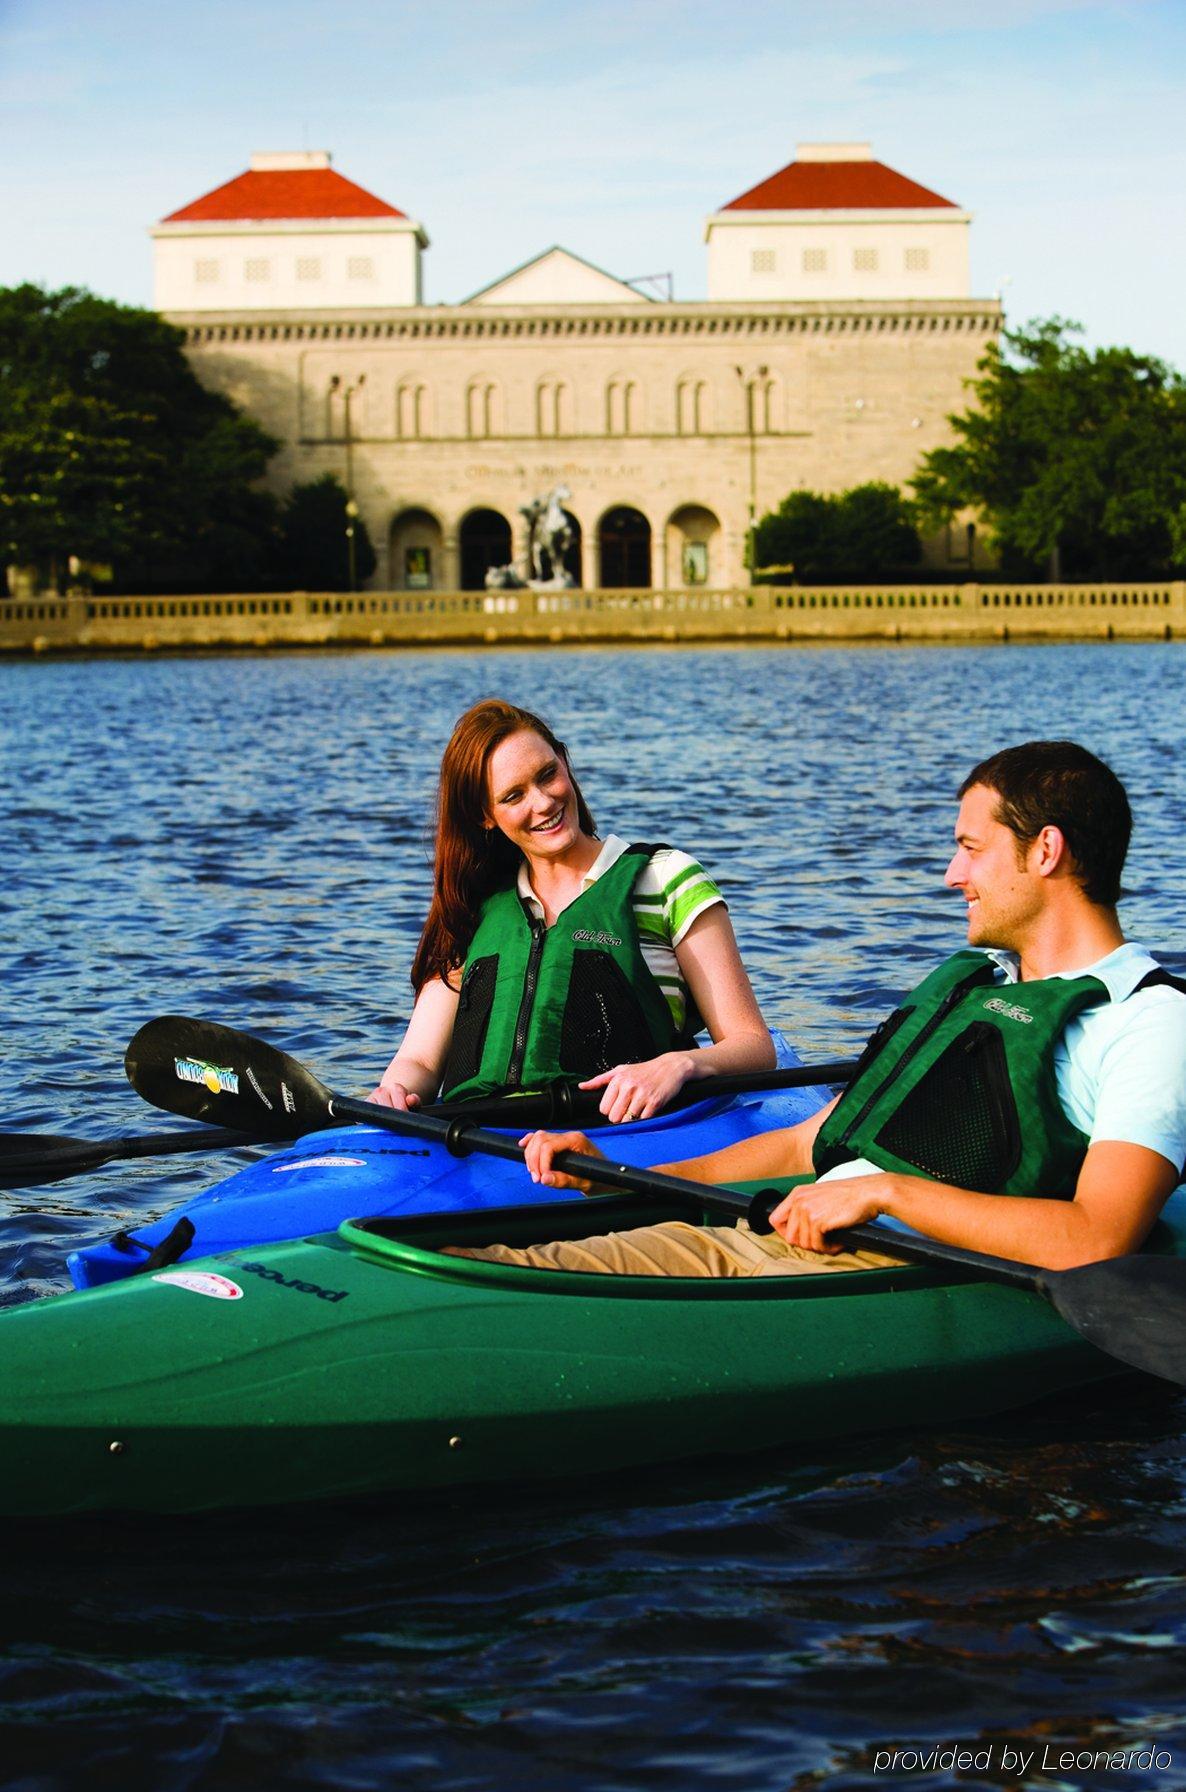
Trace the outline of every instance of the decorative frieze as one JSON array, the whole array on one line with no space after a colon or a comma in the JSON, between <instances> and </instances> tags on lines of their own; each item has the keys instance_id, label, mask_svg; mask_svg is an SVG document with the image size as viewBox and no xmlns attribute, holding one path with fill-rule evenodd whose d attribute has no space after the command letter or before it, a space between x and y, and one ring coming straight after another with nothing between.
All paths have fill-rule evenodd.
<instances>
[{"instance_id":1,"label":"decorative frieze","mask_svg":"<svg viewBox=\"0 0 1186 1792\"><path fill-rule=\"evenodd\" d=\"M184 330L187 346L198 347L213 343L446 341L528 339L713 337L724 340L798 336L945 333L995 337L1002 323L1000 308L981 304L893 309L798 308L730 313L720 307L666 306L640 314L475 314L457 306L385 318L355 317L287 319L235 316L197 321L175 313L171 320Z\"/></svg>"}]
</instances>

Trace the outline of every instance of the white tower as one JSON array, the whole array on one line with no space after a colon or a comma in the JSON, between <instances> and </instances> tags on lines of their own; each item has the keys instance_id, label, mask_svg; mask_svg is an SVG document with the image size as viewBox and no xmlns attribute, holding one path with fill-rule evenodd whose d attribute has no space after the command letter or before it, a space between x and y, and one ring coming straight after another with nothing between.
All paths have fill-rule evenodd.
<instances>
[{"instance_id":1,"label":"white tower","mask_svg":"<svg viewBox=\"0 0 1186 1792\"><path fill-rule=\"evenodd\" d=\"M708 298L721 301L954 299L969 297L968 230L972 214L874 159L869 143L798 144L795 160L707 218Z\"/></svg>"},{"instance_id":2,"label":"white tower","mask_svg":"<svg viewBox=\"0 0 1186 1792\"><path fill-rule=\"evenodd\" d=\"M413 306L421 302L421 252L429 243L421 224L332 170L329 151L256 154L249 170L165 218L153 228L155 272L154 302L159 311L185 314L206 311L357 309L363 307Z\"/></svg>"}]
</instances>

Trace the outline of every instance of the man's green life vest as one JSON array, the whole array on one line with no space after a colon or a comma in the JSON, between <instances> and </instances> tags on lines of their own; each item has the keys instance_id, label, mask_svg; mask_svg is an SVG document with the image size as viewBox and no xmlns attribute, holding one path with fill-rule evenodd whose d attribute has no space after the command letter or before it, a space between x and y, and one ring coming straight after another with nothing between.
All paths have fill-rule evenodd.
<instances>
[{"instance_id":1,"label":"man's green life vest","mask_svg":"<svg viewBox=\"0 0 1186 1792\"><path fill-rule=\"evenodd\" d=\"M926 978L871 1038L844 1093L817 1135L812 1156L816 1175L860 1157L888 1171L906 1171L978 1192L1072 1198L1089 1139L1069 1120L1057 1095L1054 1048L1070 1021L1087 1008L1110 999L1106 984L1091 975L996 984L993 963L978 951L964 949Z\"/></svg>"},{"instance_id":2,"label":"man's green life vest","mask_svg":"<svg viewBox=\"0 0 1186 1792\"><path fill-rule=\"evenodd\" d=\"M443 1099L449 1101L512 1090L538 1088L563 1076L581 1080L623 1063L637 1062L692 1043L695 1016L679 1034L662 989L643 958L631 896L638 877L657 847L636 843L559 914L552 927L529 914L515 886L497 891L484 901L466 960L451 1045L443 1079Z\"/></svg>"}]
</instances>

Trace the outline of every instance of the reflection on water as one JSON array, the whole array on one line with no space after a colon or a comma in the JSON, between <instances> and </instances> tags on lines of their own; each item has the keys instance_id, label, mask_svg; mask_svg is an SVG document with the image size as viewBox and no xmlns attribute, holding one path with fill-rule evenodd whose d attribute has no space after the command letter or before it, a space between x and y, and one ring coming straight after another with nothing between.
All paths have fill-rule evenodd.
<instances>
[{"instance_id":1,"label":"reflection on water","mask_svg":"<svg viewBox=\"0 0 1186 1792\"><path fill-rule=\"evenodd\" d=\"M682 1467L582 1487L270 1517L36 1525L8 1559L0 1691L10 1783L36 1790L73 1784L88 1754L88 1787L381 1787L768 1788L885 1785L876 1750L991 1742L995 1766L959 1784L1005 1784L1003 1745L1171 1749L1173 1772L1126 1771L1124 1786L1186 1784L1177 1654L1184 1637L1183 1415L1180 1397L1136 1380L964 1433L866 1439L821 1455ZM5 1126L99 1136L154 1128L121 1077L122 1048L144 1019L161 1012L201 1013L273 1038L339 1086L360 1086L385 1061L410 1007L407 967L428 896L428 810L441 743L466 703L495 692L542 710L561 732L602 829L685 846L723 883L766 1015L814 1057L850 1053L901 990L962 937L958 903L943 887L955 788L974 760L1010 740L1070 733L1106 755L1129 783L1137 814L1126 925L1182 969L1186 857L1179 734L1182 649L1169 645L971 649L524 651L21 663L0 666L0 773L4 814ZM231 1166L226 1159L143 1162L0 1198L0 1301L61 1288L68 1246L163 1210ZM1034 1771L1024 1784L1116 1784L1116 1776Z\"/></svg>"}]
</instances>

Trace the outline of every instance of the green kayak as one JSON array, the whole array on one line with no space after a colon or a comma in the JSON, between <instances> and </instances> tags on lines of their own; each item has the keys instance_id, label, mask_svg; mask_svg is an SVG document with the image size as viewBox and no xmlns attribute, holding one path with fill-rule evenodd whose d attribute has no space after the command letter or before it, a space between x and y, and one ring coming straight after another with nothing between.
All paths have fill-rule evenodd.
<instances>
[{"instance_id":1,"label":"green kayak","mask_svg":"<svg viewBox=\"0 0 1186 1792\"><path fill-rule=\"evenodd\" d=\"M814 1276L723 1281L568 1274L504 1267L441 1254L438 1245L581 1235L655 1220L656 1203L614 1196L502 1211L349 1222L336 1233L223 1253L104 1287L31 1303L0 1313L0 1510L10 1516L114 1508L180 1511L564 1476L709 1454L794 1446L879 1428L960 1422L1114 1374L1120 1366L1077 1336L1040 1297L1026 1291L920 1266ZM1186 1256L1186 1225L1179 1214L1158 1227L1158 1249Z\"/></svg>"}]
</instances>

